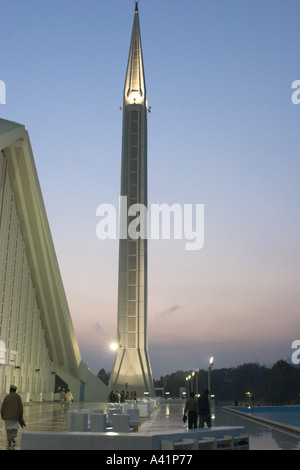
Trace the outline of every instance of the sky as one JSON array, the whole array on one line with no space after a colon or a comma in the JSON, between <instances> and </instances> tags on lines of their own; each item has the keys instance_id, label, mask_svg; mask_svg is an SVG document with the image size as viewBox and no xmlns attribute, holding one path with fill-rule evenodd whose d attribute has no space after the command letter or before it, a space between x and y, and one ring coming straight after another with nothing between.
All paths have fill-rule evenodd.
<instances>
[{"instance_id":1,"label":"sky","mask_svg":"<svg viewBox=\"0 0 300 470\"><path fill-rule=\"evenodd\" d=\"M300 2L295 0L140 0L139 11L148 101L151 111L148 115L148 203L153 204L204 204L204 244L201 250L185 250L185 240L148 240L148 335L150 360L154 378L179 370L195 370L208 367L210 357L215 356L214 367L219 368L254 362L271 366L278 360L291 358L291 343L299 339L300 193L300 106L292 102L292 83L300 78L299 62L300 38ZM114 355L109 349L109 343L117 337L118 240L101 240L96 236L97 206L110 203L118 209L120 187L123 90L134 14L134 0L0 0L0 78L6 85L5 103L0 104L0 117L24 124L29 133L47 213L71 315L82 358L95 374L103 367L110 372Z\"/></svg>"}]
</instances>

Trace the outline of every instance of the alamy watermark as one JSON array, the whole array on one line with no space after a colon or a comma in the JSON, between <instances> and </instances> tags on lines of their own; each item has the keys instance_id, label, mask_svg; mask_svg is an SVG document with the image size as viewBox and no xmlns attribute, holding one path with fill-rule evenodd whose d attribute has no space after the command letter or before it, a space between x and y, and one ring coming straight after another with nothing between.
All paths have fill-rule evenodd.
<instances>
[{"instance_id":1,"label":"alamy watermark","mask_svg":"<svg viewBox=\"0 0 300 470\"><path fill-rule=\"evenodd\" d=\"M294 80L292 83L291 88L296 90L292 93L291 98L292 103L296 105L300 103L300 80Z\"/></svg>"},{"instance_id":2,"label":"alamy watermark","mask_svg":"<svg viewBox=\"0 0 300 470\"><path fill-rule=\"evenodd\" d=\"M0 80L0 104L6 104L6 85L4 81Z\"/></svg>"},{"instance_id":3,"label":"alamy watermark","mask_svg":"<svg viewBox=\"0 0 300 470\"><path fill-rule=\"evenodd\" d=\"M294 340L291 346L292 349L296 349L295 350L292 354L291 359L292 363L296 365L300 364L300 340Z\"/></svg>"},{"instance_id":4,"label":"alamy watermark","mask_svg":"<svg viewBox=\"0 0 300 470\"><path fill-rule=\"evenodd\" d=\"M169 205L165 203L159 204L151 204L149 208L142 204L134 204L128 207L127 200L127 196L121 196L119 202L119 210L118 212L113 204L102 204L97 207L96 215L101 217L96 227L96 235L100 240L111 239L126 239L128 238L133 240L142 239L149 239L154 240L163 239L185 240L185 250L199 250L203 248L204 244L204 204L182 204L176 203Z\"/></svg>"}]
</instances>

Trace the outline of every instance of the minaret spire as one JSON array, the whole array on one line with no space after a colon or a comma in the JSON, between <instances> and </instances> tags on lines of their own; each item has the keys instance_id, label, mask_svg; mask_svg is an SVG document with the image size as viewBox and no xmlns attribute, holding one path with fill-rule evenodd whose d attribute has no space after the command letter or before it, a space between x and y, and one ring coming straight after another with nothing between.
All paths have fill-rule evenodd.
<instances>
[{"instance_id":1,"label":"minaret spire","mask_svg":"<svg viewBox=\"0 0 300 470\"><path fill-rule=\"evenodd\" d=\"M125 237L120 237L119 246L118 312L118 325L117 329L118 347L109 385L111 390L135 390L138 396L143 396L145 392L154 397L154 389L151 369L148 354L147 317L147 235L143 231L143 236L132 237L129 229L132 222L131 208L141 205L147 208L147 103L140 30L138 8L138 2L135 1L135 10L123 96L122 164L121 177L121 214L125 214L120 223L121 230Z\"/></svg>"},{"instance_id":2,"label":"minaret spire","mask_svg":"<svg viewBox=\"0 0 300 470\"><path fill-rule=\"evenodd\" d=\"M138 2L136 2L135 12L131 38L127 69L124 91L125 104L146 104L146 90L144 72L141 38L140 27L139 23Z\"/></svg>"}]
</instances>

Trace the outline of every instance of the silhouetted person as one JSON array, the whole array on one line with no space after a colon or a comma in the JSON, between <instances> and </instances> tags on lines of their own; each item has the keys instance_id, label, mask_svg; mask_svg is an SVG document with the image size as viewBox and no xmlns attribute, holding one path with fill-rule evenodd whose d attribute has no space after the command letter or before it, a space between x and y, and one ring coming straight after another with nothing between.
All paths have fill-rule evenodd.
<instances>
[{"instance_id":1,"label":"silhouetted person","mask_svg":"<svg viewBox=\"0 0 300 470\"><path fill-rule=\"evenodd\" d=\"M211 419L210 410L209 397L208 399L209 394L209 390L205 390L203 394L198 398L198 404L199 424L199 428L203 428L205 422L207 423L207 427L211 427Z\"/></svg>"},{"instance_id":2,"label":"silhouetted person","mask_svg":"<svg viewBox=\"0 0 300 470\"><path fill-rule=\"evenodd\" d=\"M185 415L187 412L188 420L188 428L190 429L197 428L197 401L194 395L194 392L190 392L190 397L187 401L185 406L184 413Z\"/></svg>"}]
</instances>

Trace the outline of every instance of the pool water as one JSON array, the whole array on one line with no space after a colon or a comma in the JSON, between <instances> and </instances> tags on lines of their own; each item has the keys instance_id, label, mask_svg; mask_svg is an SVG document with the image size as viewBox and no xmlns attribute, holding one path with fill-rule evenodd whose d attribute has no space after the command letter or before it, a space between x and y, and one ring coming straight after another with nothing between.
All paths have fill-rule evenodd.
<instances>
[{"instance_id":1,"label":"pool water","mask_svg":"<svg viewBox=\"0 0 300 470\"><path fill-rule=\"evenodd\" d=\"M255 417L264 418L275 422L300 428L300 406L253 406L249 407L245 406L239 406L235 407L229 407L235 410L243 412Z\"/></svg>"}]
</instances>

